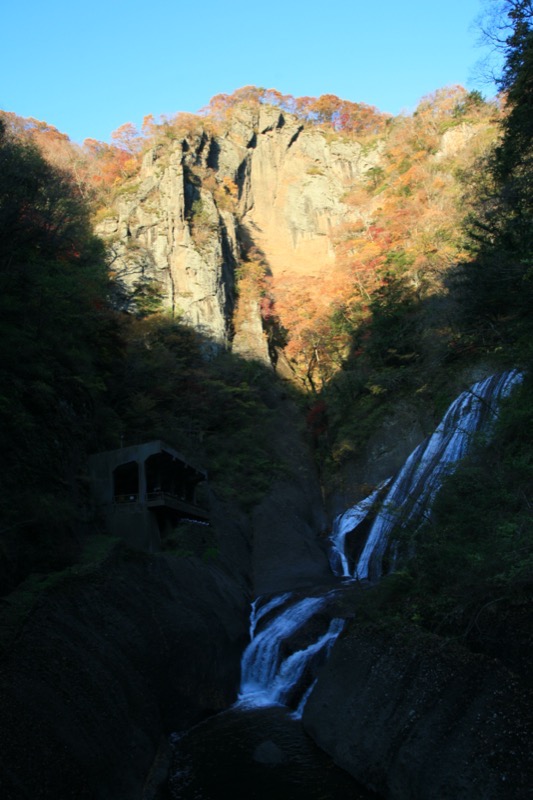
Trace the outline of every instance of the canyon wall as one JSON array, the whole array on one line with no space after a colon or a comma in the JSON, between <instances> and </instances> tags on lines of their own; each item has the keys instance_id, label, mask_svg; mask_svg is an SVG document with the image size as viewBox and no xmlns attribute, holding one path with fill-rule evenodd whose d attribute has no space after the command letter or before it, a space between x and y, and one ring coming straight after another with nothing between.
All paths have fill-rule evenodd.
<instances>
[{"instance_id":1,"label":"canyon wall","mask_svg":"<svg viewBox=\"0 0 533 800\"><path fill-rule=\"evenodd\" d=\"M281 396L271 401L279 416L277 447L283 456L283 470L261 503L248 514L220 502L213 505L213 522L219 536L220 568L186 556L114 556L86 576L82 573L43 594L0 663L2 796L12 800L22 797L69 797L123 800L140 797L162 739L174 731L182 731L231 704L236 695L241 654L247 639L250 597L330 581L324 534L328 526L319 480L295 412ZM258 299L237 296L242 264L258 260L278 291L291 292L291 288L336 272L335 237L343 224L368 221L371 208L347 202L346 193L384 162L380 144L371 147L313 128L274 107L238 108L225 132L205 130L156 144L145 153L138 175L122 184L112 205L101 218L97 230L108 242L115 277L128 293L153 281L165 306L216 346L270 364L272 356ZM338 643L309 703L304 720L308 732L348 773L389 798L505 797L504 751L514 745L523 727L505 736L505 705L516 707L518 695L512 676L471 655L461 655L458 663L438 651L442 643L355 629ZM347 465L342 487L329 502L335 512L356 499L360 484L394 472L432 424L403 400L370 442L361 463ZM484 709L485 699L502 691L495 733ZM442 157L469 139L467 131L443 139ZM460 733L447 739L450 721ZM442 765L435 770L432 763L442 756Z\"/></svg>"},{"instance_id":2,"label":"canyon wall","mask_svg":"<svg viewBox=\"0 0 533 800\"><path fill-rule=\"evenodd\" d=\"M494 659L472 653L452 642L419 630L405 622L391 627L354 621L337 642L304 711L303 724L308 733L337 763L367 787L392 800L424 800L437 797L441 800L508 800L524 800L529 796L533 774L533 761L528 743L531 739L532 697L522 680Z\"/></svg>"},{"instance_id":3,"label":"canyon wall","mask_svg":"<svg viewBox=\"0 0 533 800\"><path fill-rule=\"evenodd\" d=\"M244 331L233 331L233 314L236 303L236 273L242 260L252 254L260 259L267 273L279 280L293 274L305 279L335 268L332 232L347 220L360 218L362 212L342 201L349 187L380 161L380 147L365 150L358 142L336 139L271 106L260 106L254 109L238 108L228 130L222 134L203 132L155 146L145 153L138 176L123 184L113 205L96 229L111 244L114 274L128 286L145 279L155 280L161 291L164 306L220 344L227 345L236 334L235 351L269 361L257 304L244 311Z\"/></svg>"}]
</instances>

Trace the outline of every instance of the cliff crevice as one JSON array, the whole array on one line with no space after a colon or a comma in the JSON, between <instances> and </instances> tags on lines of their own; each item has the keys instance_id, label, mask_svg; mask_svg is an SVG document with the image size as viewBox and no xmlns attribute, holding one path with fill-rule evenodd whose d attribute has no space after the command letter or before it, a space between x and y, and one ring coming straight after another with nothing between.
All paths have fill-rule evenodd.
<instances>
[{"instance_id":1,"label":"cliff crevice","mask_svg":"<svg viewBox=\"0 0 533 800\"><path fill-rule=\"evenodd\" d=\"M113 246L115 272L128 290L141 279L155 282L165 307L225 347L233 340L238 267L251 251L260 252L276 293L276 280L284 276L313 277L326 268L333 268L335 257L331 233L339 225L362 214L342 200L349 183L363 177L366 171L380 162L380 147L365 154L361 145L354 141L329 140L322 131L303 125L297 118L266 105L254 110L239 109L226 133L216 134L204 132L153 147L144 155L138 176L123 185L112 208L98 225L98 232ZM264 361L263 325L258 303L247 311L248 339L253 328L258 336L257 356Z\"/></svg>"}]
</instances>

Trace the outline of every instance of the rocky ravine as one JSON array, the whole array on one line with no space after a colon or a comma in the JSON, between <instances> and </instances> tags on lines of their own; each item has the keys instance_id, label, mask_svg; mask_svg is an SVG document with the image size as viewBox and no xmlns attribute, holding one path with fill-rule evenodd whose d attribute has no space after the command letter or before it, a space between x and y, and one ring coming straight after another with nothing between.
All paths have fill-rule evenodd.
<instances>
[{"instance_id":1,"label":"rocky ravine","mask_svg":"<svg viewBox=\"0 0 533 800\"><path fill-rule=\"evenodd\" d=\"M6 800L74 798L97 800L151 800L154 788L166 777L168 738L172 732L184 731L209 716L229 707L236 699L240 678L240 659L248 641L250 600L254 594L284 590L329 576L327 557L317 538L325 520L320 489L310 454L295 424L295 411L285 398L271 398L280 405L279 439L291 475L279 480L251 516L212 497L209 543L219 553L215 560L205 558L204 530L190 533L191 541L183 546L201 557L167 553L145 554L116 543L106 559L68 570L51 588L44 588L14 636L12 622L23 586L0 603L0 643L6 648L0 657L0 796Z\"/></svg>"},{"instance_id":2,"label":"rocky ravine","mask_svg":"<svg viewBox=\"0 0 533 800\"><path fill-rule=\"evenodd\" d=\"M328 562L317 535L326 525L316 476L291 437L292 421L280 422L280 435L292 455L288 470L249 519L215 509L223 570L191 558L177 559L163 555L111 560L89 576L82 575L45 593L0 664L0 738L1 794L9 800L66 797L124 800L140 798L162 738L171 731L185 729L232 703L238 684L240 657L247 638L250 595L280 591L326 579ZM254 246L275 278L291 272L309 277L335 262L330 233L342 221L361 212L341 201L347 185L379 162L379 150L364 152L360 145L332 140L274 108L263 107L236 115L230 130L218 136L205 133L148 151L137 179L126 187L99 230L113 244L116 272L129 285L141 277L155 278L162 286L165 304L217 343L228 344L234 335L235 271L244 253ZM525 724L522 697L512 676L499 666L415 634L354 626L350 634L340 639L310 701L304 720L307 731L340 765L359 780L390 798L505 798L507 774L517 774L517 792L525 787L522 739ZM424 438L420 419L402 407L398 424L370 445L376 474L402 459L403 450ZM258 309L252 303L245 316L245 335L233 338L235 350L269 360ZM369 458L347 477L348 489L332 503L337 509L354 495L351 486L368 479ZM235 198L224 198L222 183L226 177L235 187ZM406 428L402 441L389 453L398 427ZM514 714L509 735L505 734L507 713Z\"/></svg>"}]
</instances>

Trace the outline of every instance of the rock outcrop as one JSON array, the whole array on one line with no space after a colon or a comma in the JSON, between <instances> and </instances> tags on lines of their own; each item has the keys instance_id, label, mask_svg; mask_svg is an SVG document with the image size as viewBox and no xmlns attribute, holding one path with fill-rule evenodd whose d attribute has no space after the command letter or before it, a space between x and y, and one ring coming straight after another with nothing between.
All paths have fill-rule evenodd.
<instances>
[{"instance_id":1,"label":"rock outcrop","mask_svg":"<svg viewBox=\"0 0 533 800\"><path fill-rule=\"evenodd\" d=\"M217 545L221 560L231 574L249 589L252 597L290 590L331 581L332 577L327 553L325 533L327 524L318 473L305 434L301 429L301 417L298 409L284 392L272 390L263 400L276 414L277 423L272 432L272 448L277 454L280 474L259 502L246 514L234 506L221 503L213 496L211 505L212 523L218 534Z\"/></svg>"},{"instance_id":2,"label":"rock outcrop","mask_svg":"<svg viewBox=\"0 0 533 800\"><path fill-rule=\"evenodd\" d=\"M533 782L533 761L528 745L531 740L532 698L511 673L495 660L469 652L457 645L404 623L399 630L353 622L347 633L338 640L304 711L304 727L314 740L357 780L390 800L425 800L429 798L456 800L526 800Z\"/></svg>"},{"instance_id":3,"label":"rock outcrop","mask_svg":"<svg viewBox=\"0 0 533 800\"><path fill-rule=\"evenodd\" d=\"M204 800L218 800L223 796L261 800L270 800L274 797L293 800L321 800L337 798L349 798L353 800L371 800L375 796L366 792L344 771L336 767L324 753L305 734L297 720L293 719L287 709L278 706L258 709L231 709L198 725L181 738L172 770L171 797L177 800L189 800L200 797Z\"/></svg>"},{"instance_id":4,"label":"rock outcrop","mask_svg":"<svg viewBox=\"0 0 533 800\"><path fill-rule=\"evenodd\" d=\"M191 154L185 141L169 148L156 147L145 154L137 181L126 186L116 202L115 212L100 223L97 230L110 243L114 253L113 269L119 280L129 287L145 280L154 280L166 307L217 342L225 343L234 302L234 271L237 260L236 235L233 216L218 209L210 192L198 187L199 180L194 178L193 166L200 155L203 139L196 143L197 152Z\"/></svg>"},{"instance_id":5,"label":"rock outcrop","mask_svg":"<svg viewBox=\"0 0 533 800\"><path fill-rule=\"evenodd\" d=\"M305 276L316 275L334 263L332 231L343 222L360 217L361 213L342 201L343 196L356 179L361 179L367 170L379 162L379 148L366 153L358 142L331 139L322 131L306 127L294 117L269 106L261 107L256 121L257 131L245 159L239 208L241 221L256 245L265 256L272 273L276 277L284 272L299 273Z\"/></svg>"},{"instance_id":6,"label":"rock outcrop","mask_svg":"<svg viewBox=\"0 0 533 800\"><path fill-rule=\"evenodd\" d=\"M228 706L235 698L239 680L240 656L248 635L248 600L237 584L224 573L195 559L135 554L117 548L109 559L96 568L72 577L44 593L0 663L1 720L0 731L0 783L4 800L27 798L90 798L94 800L132 800L140 796L162 738L177 730L184 730L207 716Z\"/></svg>"},{"instance_id":7,"label":"rock outcrop","mask_svg":"<svg viewBox=\"0 0 533 800\"><path fill-rule=\"evenodd\" d=\"M362 213L342 201L348 187L380 161L379 147L366 153L359 143L328 138L324 132L304 125L296 117L266 105L253 109L237 109L227 132L219 134L204 132L153 147L145 155L138 176L124 184L113 208L98 226L98 232L109 242L113 252L115 274L129 289L145 281L154 281L161 293L164 305L217 343L228 346L235 333L236 352L266 360L268 356L258 304L245 310L245 331L232 329L236 300L236 271L242 259L252 253L260 259L267 274L277 277L285 275L314 276L334 264L333 231L346 220L360 217Z\"/></svg>"}]
</instances>

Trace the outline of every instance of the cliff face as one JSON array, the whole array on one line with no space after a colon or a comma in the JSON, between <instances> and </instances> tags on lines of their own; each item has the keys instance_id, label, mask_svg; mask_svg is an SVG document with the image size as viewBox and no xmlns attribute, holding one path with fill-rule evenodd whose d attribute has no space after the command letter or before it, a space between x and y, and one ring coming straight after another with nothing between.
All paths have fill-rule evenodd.
<instances>
[{"instance_id":1,"label":"cliff face","mask_svg":"<svg viewBox=\"0 0 533 800\"><path fill-rule=\"evenodd\" d=\"M105 563L43 594L0 663L0 688L2 695L0 735L0 765L2 797L11 800L27 797L53 798L66 797L129 800L140 796L162 737L187 728L216 711L224 710L233 700L239 683L240 655L246 641L248 626L248 603L237 583L219 570L192 558L122 556L119 548Z\"/></svg>"},{"instance_id":2,"label":"cliff face","mask_svg":"<svg viewBox=\"0 0 533 800\"><path fill-rule=\"evenodd\" d=\"M348 186L379 162L379 148L365 153L360 143L330 139L318 129L306 128L295 118L267 105L254 109L239 109L227 133L217 135L206 132L152 148L145 154L138 177L123 186L113 209L98 227L98 232L111 243L114 258L113 271L128 286L145 279L157 280L165 306L182 316L183 321L200 329L218 343L227 344L235 336L235 351L268 361L268 351L257 304L251 301L241 315L243 320L237 331L233 330L236 272L242 258L254 254L274 280L290 275L312 277L335 264L331 232L343 222L362 214L342 201Z\"/></svg>"},{"instance_id":3,"label":"cliff face","mask_svg":"<svg viewBox=\"0 0 533 800\"><path fill-rule=\"evenodd\" d=\"M322 131L306 128L295 119L269 107L261 107L256 123L258 131L241 166L244 175L239 210L242 222L255 244L264 254L274 277L290 271L310 277L333 265L335 259L331 236L333 229L348 218L358 218L360 214L341 200L348 187L379 161L379 148L364 154L362 146L355 141L330 140Z\"/></svg>"},{"instance_id":4,"label":"cliff face","mask_svg":"<svg viewBox=\"0 0 533 800\"><path fill-rule=\"evenodd\" d=\"M205 148L205 140L199 139L196 152L190 153L184 142L164 152L162 148L155 148L146 153L137 181L116 202L116 216L107 217L99 226L98 232L113 243L115 260L113 266L116 276L128 286L142 279L156 280L166 305L177 314L183 314L186 322L203 331L217 341L225 342L234 298L234 272L237 256L236 232L232 215L217 208L210 193L200 189L193 183L192 170ZM204 230L201 246L193 237L194 227L192 221L192 207L201 211Z\"/></svg>"},{"instance_id":5,"label":"cliff face","mask_svg":"<svg viewBox=\"0 0 533 800\"><path fill-rule=\"evenodd\" d=\"M454 644L405 624L393 631L376 625L352 623L348 633L338 640L304 711L304 727L316 742L342 767L363 784L392 800L438 797L459 800L525 798L529 796L533 771L531 755L527 745L531 735L532 697L517 678L494 659L471 653Z\"/></svg>"}]
</instances>

